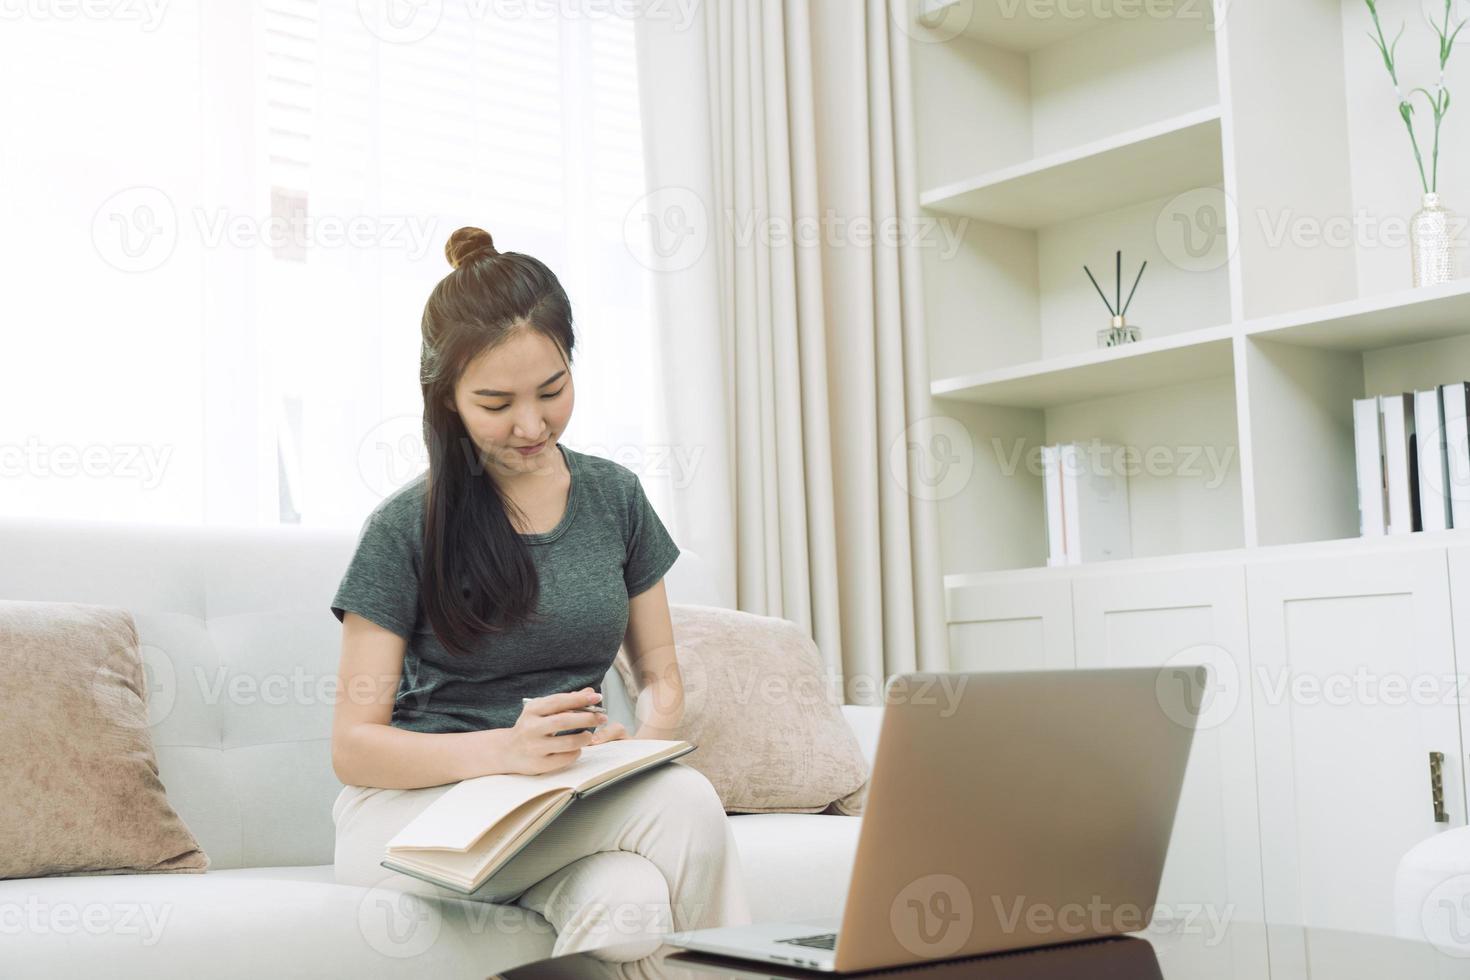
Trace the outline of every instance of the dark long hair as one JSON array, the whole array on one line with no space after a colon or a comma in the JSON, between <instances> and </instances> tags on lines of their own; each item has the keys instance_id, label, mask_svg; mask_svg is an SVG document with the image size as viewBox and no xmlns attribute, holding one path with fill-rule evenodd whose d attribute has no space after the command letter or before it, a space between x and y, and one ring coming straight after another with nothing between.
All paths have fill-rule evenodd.
<instances>
[{"instance_id":1,"label":"dark long hair","mask_svg":"<svg viewBox=\"0 0 1470 980\"><path fill-rule=\"evenodd\" d=\"M444 246L452 270L434 288L423 311L420 377L424 404L424 436L429 455L424 532L424 555L420 592L424 613L439 641L452 653L468 654L479 635L504 631L539 617L535 613L539 595L539 579L528 548L515 531L508 512L514 505L485 471L484 463L458 412L450 409L457 383L470 361L526 329L539 332L554 342L570 367L574 341L570 303L556 276L539 260L517 252L498 253L488 232L472 227L456 229Z\"/></svg>"}]
</instances>

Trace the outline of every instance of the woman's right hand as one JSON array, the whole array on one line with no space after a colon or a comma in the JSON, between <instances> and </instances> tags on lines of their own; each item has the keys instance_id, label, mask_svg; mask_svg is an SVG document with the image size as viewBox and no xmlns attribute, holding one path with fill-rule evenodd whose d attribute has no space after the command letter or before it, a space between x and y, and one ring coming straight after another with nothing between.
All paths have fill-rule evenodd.
<instances>
[{"instance_id":1,"label":"woman's right hand","mask_svg":"<svg viewBox=\"0 0 1470 980\"><path fill-rule=\"evenodd\" d=\"M558 771L574 764L580 756L582 747L591 743L593 732L580 732L559 736L552 733L572 728L593 727L601 724L607 719L603 713L583 710L587 704L597 704L602 697L589 686L579 691L554 694L526 702L514 727L509 730L507 772L535 775Z\"/></svg>"}]
</instances>

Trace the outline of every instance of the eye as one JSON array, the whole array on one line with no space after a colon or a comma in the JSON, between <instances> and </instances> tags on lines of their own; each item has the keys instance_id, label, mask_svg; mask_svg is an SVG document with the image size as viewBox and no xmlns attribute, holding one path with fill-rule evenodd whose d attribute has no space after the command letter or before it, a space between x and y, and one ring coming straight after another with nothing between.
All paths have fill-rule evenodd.
<instances>
[{"instance_id":1,"label":"eye","mask_svg":"<svg viewBox=\"0 0 1470 980\"><path fill-rule=\"evenodd\" d=\"M557 397L565 390L565 385L563 388L551 393L544 394L540 397L543 399L549 399ZM481 406L490 412L500 412L509 406L503 405L501 406Z\"/></svg>"}]
</instances>

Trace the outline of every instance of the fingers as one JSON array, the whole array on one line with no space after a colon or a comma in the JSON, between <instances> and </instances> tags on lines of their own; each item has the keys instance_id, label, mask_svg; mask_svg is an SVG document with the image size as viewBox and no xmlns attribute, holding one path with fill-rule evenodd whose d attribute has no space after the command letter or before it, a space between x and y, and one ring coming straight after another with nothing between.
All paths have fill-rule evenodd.
<instances>
[{"instance_id":1,"label":"fingers","mask_svg":"<svg viewBox=\"0 0 1470 980\"><path fill-rule=\"evenodd\" d=\"M627 738L628 734L623 725L617 722L610 722L598 731L592 734L593 744L598 744L609 741Z\"/></svg>"},{"instance_id":2,"label":"fingers","mask_svg":"<svg viewBox=\"0 0 1470 980\"><path fill-rule=\"evenodd\" d=\"M578 731L567 735L551 735L543 744L549 748L546 754L553 755L558 754L590 744L595 733Z\"/></svg>"},{"instance_id":3,"label":"fingers","mask_svg":"<svg viewBox=\"0 0 1470 980\"><path fill-rule=\"evenodd\" d=\"M600 726L608 721L606 714L587 711L573 711L536 717L527 727L537 735L554 735L558 732L576 729Z\"/></svg>"},{"instance_id":4,"label":"fingers","mask_svg":"<svg viewBox=\"0 0 1470 980\"><path fill-rule=\"evenodd\" d=\"M581 709L587 705L601 703L601 695L589 687L579 691L559 693L529 700L524 705L523 711L542 716Z\"/></svg>"}]
</instances>

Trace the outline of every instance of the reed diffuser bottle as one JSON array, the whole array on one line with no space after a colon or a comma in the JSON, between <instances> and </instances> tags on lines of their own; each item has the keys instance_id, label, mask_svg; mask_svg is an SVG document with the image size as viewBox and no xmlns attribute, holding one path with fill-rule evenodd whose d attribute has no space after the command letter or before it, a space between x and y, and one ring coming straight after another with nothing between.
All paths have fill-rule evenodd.
<instances>
[{"instance_id":1,"label":"reed diffuser bottle","mask_svg":"<svg viewBox=\"0 0 1470 980\"><path fill-rule=\"evenodd\" d=\"M1140 340L1142 335L1139 327L1127 324L1125 313L1130 305L1147 261L1141 265L1126 302L1121 298L1121 250L1115 252L1115 300L1110 302L1088 267L1084 264L1084 271L1108 309L1111 318L1109 327L1096 332L1097 347L1112 347Z\"/></svg>"}]
</instances>

